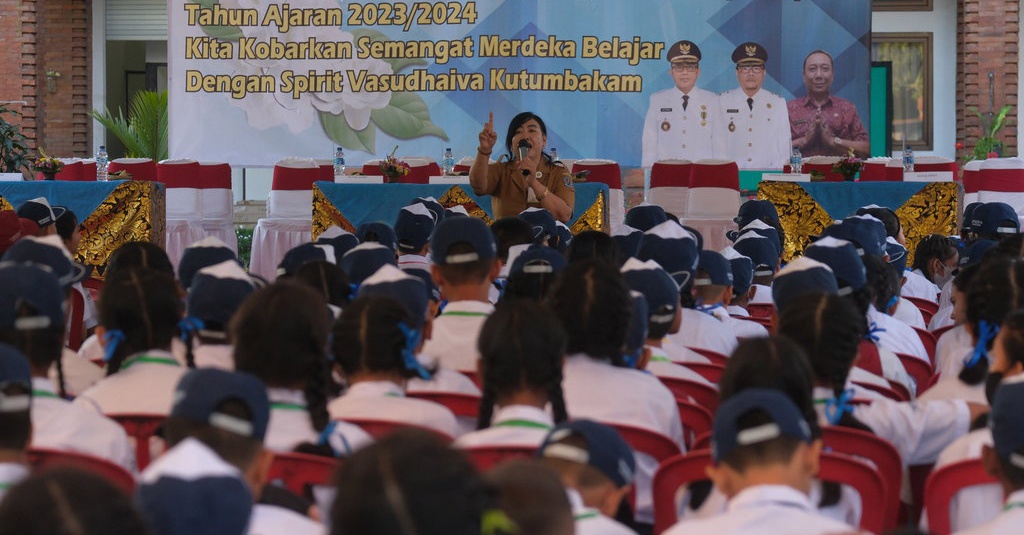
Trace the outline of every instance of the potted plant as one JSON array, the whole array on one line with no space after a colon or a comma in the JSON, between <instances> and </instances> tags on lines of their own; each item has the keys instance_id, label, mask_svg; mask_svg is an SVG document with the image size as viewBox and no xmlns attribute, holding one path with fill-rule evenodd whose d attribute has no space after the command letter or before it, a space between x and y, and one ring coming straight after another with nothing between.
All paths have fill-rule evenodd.
<instances>
[{"instance_id":1,"label":"potted plant","mask_svg":"<svg viewBox=\"0 0 1024 535\"><path fill-rule=\"evenodd\" d=\"M997 135L1005 125L1007 116L1012 107L1004 104L997 114L990 112L982 114L976 107L967 108L974 113L978 117L981 123L984 136L977 138L972 153L965 156L963 161L980 160L987 159L993 152L997 157L1001 157L1002 151L1002 143L996 139Z\"/></svg>"},{"instance_id":2,"label":"potted plant","mask_svg":"<svg viewBox=\"0 0 1024 535\"><path fill-rule=\"evenodd\" d=\"M115 117L108 109L101 113L96 110L91 111L92 116L122 142L125 147L127 157L149 158L155 161L160 161L168 158L168 101L167 92L138 91L132 98L126 119L121 108Z\"/></svg>"},{"instance_id":3,"label":"potted plant","mask_svg":"<svg viewBox=\"0 0 1024 535\"><path fill-rule=\"evenodd\" d=\"M23 170L28 168L30 161L28 155L29 149L26 143L27 139L18 126L9 122L4 118L4 114L20 115L0 104L0 174L10 174L17 175L17 177L2 177L8 180L23 180Z\"/></svg>"}]
</instances>

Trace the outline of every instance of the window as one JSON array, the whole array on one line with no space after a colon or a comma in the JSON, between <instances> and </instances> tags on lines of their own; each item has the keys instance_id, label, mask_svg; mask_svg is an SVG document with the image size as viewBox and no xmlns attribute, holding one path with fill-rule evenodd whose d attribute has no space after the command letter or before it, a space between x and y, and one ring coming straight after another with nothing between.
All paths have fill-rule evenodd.
<instances>
[{"instance_id":1,"label":"window","mask_svg":"<svg viewBox=\"0 0 1024 535\"><path fill-rule=\"evenodd\" d=\"M933 11L933 0L872 0L872 11Z\"/></svg>"},{"instance_id":2,"label":"window","mask_svg":"<svg viewBox=\"0 0 1024 535\"><path fill-rule=\"evenodd\" d=\"M873 33L872 38L872 61L883 62L890 62L892 66L892 99L893 103L892 146L894 150L903 147L904 143L915 150L933 150L932 125L932 33Z\"/></svg>"}]
</instances>

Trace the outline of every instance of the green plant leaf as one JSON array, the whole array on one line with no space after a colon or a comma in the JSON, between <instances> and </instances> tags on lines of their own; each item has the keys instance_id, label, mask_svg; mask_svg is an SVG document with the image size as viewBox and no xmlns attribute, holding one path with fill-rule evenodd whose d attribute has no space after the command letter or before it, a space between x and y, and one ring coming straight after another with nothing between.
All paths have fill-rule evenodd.
<instances>
[{"instance_id":1,"label":"green plant leaf","mask_svg":"<svg viewBox=\"0 0 1024 535\"><path fill-rule=\"evenodd\" d=\"M371 110L371 117L381 130L395 138L402 139L411 139L431 135L447 140L449 139L445 131L432 122L427 105L418 94L409 92L392 92L392 97L388 106L384 108Z\"/></svg>"},{"instance_id":2,"label":"green plant leaf","mask_svg":"<svg viewBox=\"0 0 1024 535\"><path fill-rule=\"evenodd\" d=\"M237 26L201 26L202 30L209 36L225 42L233 42L244 36L243 32Z\"/></svg>"},{"instance_id":3,"label":"green plant leaf","mask_svg":"<svg viewBox=\"0 0 1024 535\"><path fill-rule=\"evenodd\" d=\"M337 115L320 112L319 117L324 131L332 141L346 149L363 151L371 154L375 153L376 127L373 123L368 124L363 130L355 131L349 126L343 115Z\"/></svg>"},{"instance_id":4,"label":"green plant leaf","mask_svg":"<svg viewBox=\"0 0 1024 535\"><path fill-rule=\"evenodd\" d=\"M128 116L126 120L123 110L119 109L116 117L106 108L102 114L95 110L90 113L125 145L127 157L146 157L157 161L168 158L168 115L167 92L139 91L133 96L129 106Z\"/></svg>"}]
</instances>

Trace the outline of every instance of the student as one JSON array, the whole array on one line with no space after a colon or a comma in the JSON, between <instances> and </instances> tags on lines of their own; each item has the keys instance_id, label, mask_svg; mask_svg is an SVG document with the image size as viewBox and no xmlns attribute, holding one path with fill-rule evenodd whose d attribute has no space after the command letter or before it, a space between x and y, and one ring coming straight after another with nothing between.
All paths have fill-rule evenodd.
<instances>
[{"instance_id":1,"label":"student","mask_svg":"<svg viewBox=\"0 0 1024 535\"><path fill-rule=\"evenodd\" d=\"M134 470L134 459L127 435L121 426L92 410L66 401L61 383L63 369L60 363L64 339L63 292L52 274L36 266L28 265L3 265L0 269L0 342L11 344L24 353L31 367L34 398L32 409L33 436L31 444L35 447L74 451L109 460L129 470ZM48 378L48 372L55 364L58 371L56 384Z\"/></svg>"},{"instance_id":2,"label":"student","mask_svg":"<svg viewBox=\"0 0 1024 535\"><path fill-rule=\"evenodd\" d=\"M730 500L725 514L705 519L680 522L665 532L670 535L692 534L775 533L845 533L857 530L849 525L822 516L815 511L808 494L818 471L822 442L811 434L810 426L797 406L784 394L776 390L755 388L743 391L724 401L716 414L712 436L713 466L706 471L716 487L726 494Z\"/></svg>"},{"instance_id":3,"label":"student","mask_svg":"<svg viewBox=\"0 0 1024 535\"><path fill-rule=\"evenodd\" d=\"M340 266L349 278L350 284L358 285L384 265L388 264L397 266L397 261L393 250L377 242L362 243L346 252L342 259Z\"/></svg>"},{"instance_id":4,"label":"student","mask_svg":"<svg viewBox=\"0 0 1024 535\"><path fill-rule=\"evenodd\" d=\"M430 340L424 345L422 354L445 367L460 371L474 371L479 355L476 346L478 334L486 317L492 313L494 308L488 300L491 285L498 275L501 265L496 259L496 247L493 236L483 221L473 218L451 218L442 222L437 226L431 239L430 249L432 262L431 273L447 303L440 315L434 321Z\"/></svg>"},{"instance_id":5,"label":"student","mask_svg":"<svg viewBox=\"0 0 1024 535\"><path fill-rule=\"evenodd\" d=\"M633 450L613 428L591 420L584 419L560 424L547 435L538 453L540 458L559 475L569 497L575 519L577 535L633 535L633 530L613 520L623 500L629 493L636 469Z\"/></svg>"},{"instance_id":6,"label":"student","mask_svg":"<svg viewBox=\"0 0 1024 535\"><path fill-rule=\"evenodd\" d=\"M346 274L338 265L326 260L316 260L318 261L307 262L297 269L292 277L294 281L307 286L320 294L333 314L335 319L339 316L344 307L352 298L352 287Z\"/></svg>"},{"instance_id":7,"label":"student","mask_svg":"<svg viewBox=\"0 0 1024 535\"><path fill-rule=\"evenodd\" d=\"M16 348L0 342L0 504L11 486L28 476L29 468L26 455L32 434L31 405L33 400L30 368L27 359Z\"/></svg>"},{"instance_id":8,"label":"student","mask_svg":"<svg viewBox=\"0 0 1024 535\"><path fill-rule=\"evenodd\" d=\"M915 328L928 329L928 325L925 323L923 315L918 307L900 294L903 285L906 279L906 265L908 258L907 249L889 235L886 239L886 253L888 257L888 265L892 267L895 273L896 285L895 310L890 314L897 319Z\"/></svg>"},{"instance_id":9,"label":"student","mask_svg":"<svg viewBox=\"0 0 1024 535\"><path fill-rule=\"evenodd\" d=\"M483 388L477 431L460 436L455 443L459 447L468 448L484 445L520 445L538 447L554 424L564 422L568 417L562 390L562 369L566 344L565 335L555 315L546 307L533 300L516 300L499 305L483 325L478 343L481 356L478 366ZM550 403L551 415L545 409Z\"/></svg>"},{"instance_id":10,"label":"student","mask_svg":"<svg viewBox=\"0 0 1024 535\"><path fill-rule=\"evenodd\" d=\"M178 279L183 289L187 291L191 287L193 278L201 269L228 261L233 261L238 265L237 254L216 236L207 236L201 240L194 242L185 249L179 262L177 272Z\"/></svg>"},{"instance_id":11,"label":"student","mask_svg":"<svg viewBox=\"0 0 1024 535\"><path fill-rule=\"evenodd\" d=\"M1006 495L1005 505L998 517L986 523L961 533L973 535L1010 534L1018 532L1024 517L1021 512L1021 504L1024 504L1024 468L1021 460L1024 455L1024 421L1020 408L1024 400L1024 385L1018 383L1001 385L995 395L991 418L991 431L994 445L983 447L982 458L987 471L998 479Z\"/></svg>"},{"instance_id":12,"label":"student","mask_svg":"<svg viewBox=\"0 0 1024 535\"><path fill-rule=\"evenodd\" d=\"M435 215L427 206L421 203L415 203L401 208L394 225L398 254L398 266L403 269L414 267L430 271L430 261L427 255L429 251L429 240L436 224Z\"/></svg>"},{"instance_id":13,"label":"student","mask_svg":"<svg viewBox=\"0 0 1024 535\"><path fill-rule=\"evenodd\" d=\"M732 295L726 310L730 315L737 317L749 317L750 315L746 308L753 294L751 290L754 276L753 262L750 258L739 254L733 247L729 246L721 251L722 256L728 260L733 278Z\"/></svg>"},{"instance_id":14,"label":"student","mask_svg":"<svg viewBox=\"0 0 1024 535\"><path fill-rule=\"evenodd\" d=\"M575 534L574 513L565 489L557 473L537 459L514 459L499 463L484 474L485 481L495 489L498 497L498 505L516 525L518 533L536 535L571 535Z\"/></svg>"},{"instance_id":15,"label":"student","mask_svg":"<svg viewBox=\"0 0 1024 535\"><path fill-rule=\"evenodd\" d=\"M234 259L200 269L194 276L186 297L186 317L178 328L187 347L186 362L193 362L196 367L216 367L228 370L234 369L233 349L228 339L227 332L231 318L241 305L256 289L256 284Z\"/></svg>"},{"instance_id":16,"label":"student","mask_svg":"<svg viewBox=\"0 0 1024 535\"><path fill-rule=\"evenodd\" d=\"M949 237L937 234L931 234L923 238L918 242L910 272L906 275L907 279L901 290L901 295L924 299L937 303L942 286L954 277L959 264L959 255L956 245Z\"/></svg>"},{"instance_id":17,"label":"student","mask_svg":"<svg viewBox=\"0 0 1024 535\"><path fill-rule=\"evenodd\" d=\"M45 197L39 197L27 201L17 208L17 213L18 217L27 219L35 223L38 227L35 237L43 237L56 234L56 229L55 222L64 212L66 208L60 207L51 207L48 201Z\"/></svg>"},{"instance_id":18,"label":"student","mask_svg":"<svg viewBox=\"0 0 1024 535\"><path fill-rule=\"evenodd\" d=\"M603 260L614 265L620 265L633 254L627 256L623 255L615 239L604 232L591 230L587 230L580 233L574 237L565 254L568 262L589 258L595 258Z\"/></svg>"},{"instance_id":19,"label":"student","mask_svg":"<svg viewBox=\"0 0 1024 535\"><path fill-rule=\"evenodd\" d=\"M532 241L535 244L546 246L554 246L553 241L557 239L556 232L556 220L548 210L538 207L528 207L516 216L528 222L531 226Z\"/></svg>"},{"instance_id":20,"label":"student","mask_svg":"<svg viewBox=\"0 0 1024 535\"><path fill-rule=\"evenodd\" d=\"M497 303L500 299L511 268L511 261L515 259L510 255L510 251L517 246L529 245L533 243L533 233L532 226L523 219L517 216L509 216L495 220L489 227L493 235L497 249L497 258L501 264L500 272L489 290L488 299L492 304Z\"/></svg>"},{"instance_id":21,"label":"student","mask_svg":"<svg viewBox=\"0 0 1024 535\"><path fill-rule=\"evenodd\" d=\"M769 305L773 304L772 280L774 276L780 269L780 254L778 250L770 240L756 233L748 233L736 239L732 247L741 255L750 258L754 267L754 274L751 290L753 294L749 299L749 304L756 305Z\"/></svg>"},{"instance_id":22,"label":"student","mask_svg":"<svg viewBox=\"0 0 1024 535\"><path fill-rule=\"evenodd\" d=\"M970 332L967 328L966 321L967 290L979 268L978 263L961 268L952 285L953 291L951 297L952 308L947 312L953 326L939 337L936 345L935 366L935 373L947 376L958 375L963 368L964 357L970 354L974 346Z\"/></svg>"},{"instance_id":23,"label":"student","mask_svg":"<svg viewBox=\"0 0 1024 535\"><path fill-rule=\"evenodd\" d=\"M383 222L369 222L360 224L356 230L356 235L361 243L378 243L396 252L396 238L394 230L391 226Z\"/></svg>"},{"instance_id":24,"label":"student","mask_svg":"<svg viewBox=\"0 0 1024 535\"><path fill-rule=\"evenodd\" d=\"M77 217L73 211L65 209L64 213L57 218L55 226L57 233L71 257L76 257L81 239L81 228ZM72 288L82 296L83 302L83 337L90 335L98 322L96 308L91 292L85 289L80 281L72 284Z\"/></svg>"},{"instance_id":25,"label":"student","mask_svg":"<svg viewBox=\"0 0 1024 535\"><path fill-rule=\"evenodd\" d=\"M556 282L561 272L565 269L566 263L564 256L551 247L540 245L530 245L516 256L509 272L502 300L510 300L520 298L534 299L538 301L544 298L550 289Z\"/></svg>"},{"instance_id":26,"label":"student","mask_svg":"<svg viewBox=\"0 0 1024 535\"><path fill-rule=\"evenodd\" d=\"M767 329L763 326L754 322L733 320L727 309L733 294L733 282L732 267L727 259L722 255L714 251L701 251L697 270L694 280L693 294L697 303L697 310L711 315L731 328L737 338L763 337L768 335Z\"/></svg>"}]
</instances>

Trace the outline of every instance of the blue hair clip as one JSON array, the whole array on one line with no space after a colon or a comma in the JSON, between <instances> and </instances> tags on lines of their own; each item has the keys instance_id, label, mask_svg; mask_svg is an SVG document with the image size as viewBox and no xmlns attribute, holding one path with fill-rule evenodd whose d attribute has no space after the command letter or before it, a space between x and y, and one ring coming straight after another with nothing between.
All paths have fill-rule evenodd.
<instances>
[{"instance_id":1,"label":"blue hair clip","mask_svg":"<svg viewBox=\"0 0 1024 535\"><path fill-rule=\"evenodd\" d=\"M643 351L644 347L642 347L632 353L628 353L622 356L623 360L627 367L632 369L636 369L638 365L640 356Z\"/></svg>"},{"instance_id":2,"label":"blue hair clip","mask_svg":"<svg viewBox=\"0 0 1024 535\"><path fill-rule=\"evenodd\" d=\"M340 439L344 451L340 451L333 446L331 439L332 435L334 437L338 422L331 420L318 437L317 445L329 447L336 458L346 457L352 454L352 447L342 432L335 435Z\"/></svg>"},{"instance_id":3,"label":"blue hair clip","mask_svg":"<svg viewBox=\"0 0 1024 535\"><path fill-rule=\"evenodd\" d=\"M355 283L350 283L349 286L350 292L348 296L350 299L354 297L357 293L360 286L359 284Z\"/></svg>"},{"instance_id":4,"label":"blue hair clip","mask_svg":"<svg viewBox=\"0 0 1024 535\"><path fill-rule=\"evenodd\" d=\"M887 303L884 311L883 312L887 314L889 310L899 302L899 295L894 295Z\"/></svg>"},{"instance_id":5,"label":"blue hair clip","mask_svg":"<svg viewBox=\"0 0 1024 535\"><path fill-rule=\"evenodd\" d=\"M420 330L408 327L404 322L399 322L398 326L405 338L405 346L402 351L403 362L406 369L415 371L423 380L429 380L433 377L416 358L415 351L421 340L421 334Z\"/></svg>"},{"instance_id":6,"label":"blue hair clip","mask_svg":"<svg viewBox=\"0 0 1024 535\"><path fill-rule=\"evenodd\" d=\"M121 329L112 329L105 332L103 336L103 340L105 349L103 360L108 363L112 358L118 347L127 338Z\"/></svg>"},{"instance_id":7,"label":"blue hair clip","mask_svg":"<svg viewBox=\"0 0 1024 535\"><path fill-rule=\"evenodd\" d=\"M508 283L507 278L501 277L503 278L498 278L493 281L493 286L497 289L498 293L498 299L500 300L503 296Z\"/></svg>"},{"instance_id":8,"label":"blue hair clip","mask_svg":"<svg viewBox=\"0 0 1024 535\"><path fill-rule=\"evenodd\" d=\"M198 318L190 316L186 316L178 322L178 326L180 333L180 337L183 342L187 342L188 338L196 333L200 330L205 328L204 322Z\"/></svg>"},{"instance_id":9,"label":"blue hair clip","mask_svg":"<svg viewBox=\"0 0 1024 535\"><path fill-rule=\"evenodd\" d=\"M987 346L996 336L1000 329L999 324L990 323L986 320L979 321L979 330L978 341L969 357L965 358L963 362L965 368L970 368L977 364L981 358L988 358L987 351Z\"/></svg>"},{"instance_id":10,"label":"blue hair clip","mask_svg":"<svg viewBox=\"0 0 1024 535\"><path fill-rule=\"evenodd\" d=\"M865 337L865 338L874 342L878 342L879 338L876 333L886 332L886 329L878 326L876 322L871 322L869 326L869 330Z\"/></svg>"},{"instance_id":11,"label":"blue hair clip","mask_svg":"<svg viewBox=\"0 0 1024 535\"><path fill-rule=\"evenodd\" d=\"M834 397L828 400L825 406L825 416L830 425L837 425L845 412L852 414L853 407L850 403L854 395L854 389L846 389L838 397Z\"/></svg>"}]
</instances>

